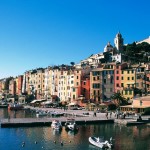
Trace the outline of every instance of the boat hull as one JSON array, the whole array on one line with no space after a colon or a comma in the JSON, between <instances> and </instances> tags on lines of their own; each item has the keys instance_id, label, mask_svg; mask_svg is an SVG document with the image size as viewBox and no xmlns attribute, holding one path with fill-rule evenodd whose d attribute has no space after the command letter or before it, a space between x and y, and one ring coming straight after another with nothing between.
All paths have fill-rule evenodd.
<instances>
[{"instance_id":1,"label":"boat hull","mask_svg":"<svg viewBox=\"0 0 150 150\"><path fill-rule=\"evenodd\" d=\"M99 138L93 137L89 137L89 141L91 144L100 148L111 148L111 144L107 141L103 142L99 141Z\"/></svg>"}]
</instances>

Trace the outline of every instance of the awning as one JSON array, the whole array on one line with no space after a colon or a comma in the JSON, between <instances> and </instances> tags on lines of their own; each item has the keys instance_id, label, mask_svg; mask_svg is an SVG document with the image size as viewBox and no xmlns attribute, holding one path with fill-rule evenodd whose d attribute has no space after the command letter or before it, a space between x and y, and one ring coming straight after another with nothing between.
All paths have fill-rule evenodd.
<instances>
[{"instance_id":1,"label":"awning","mask_svg":"<svg viewBox=\"0 0 150 150\"><path fill-rule=\"evenodd\" d=\"M41 102L46 101L45 99L41 99L39 100L34 100L30 103L33 104L37 102Z\"/></svg>"},{"instance_id":2,"label":"awning","mask_svg":"<svg viewBox=\"0 0 150 150\"><path fill-rule=\"evenodd\" d=\"M150 108L150 106L141 106L133 105L135 106L129 105L125 105L127 106L120 106L120 108L134 108L132 109L137 108Z\"/></svg>"},{"instance_id":3,"label":"awning","mask_svg":"<svg viewBox=\"0 0 150 150\"><path fill-rule=\"evenodd\" d=\"M70 106L74 105L77 105L77 103L72 103L74 102L67 104Z\"/></svg>"}]
</instances>

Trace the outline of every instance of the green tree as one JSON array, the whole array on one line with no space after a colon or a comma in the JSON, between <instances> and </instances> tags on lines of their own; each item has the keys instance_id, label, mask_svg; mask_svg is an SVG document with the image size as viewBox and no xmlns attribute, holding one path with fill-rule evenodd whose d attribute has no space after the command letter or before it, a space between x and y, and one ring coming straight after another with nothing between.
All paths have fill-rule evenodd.
<instances>
[{"instance_id":1,"label":"green tree","mask_svg":"<svg viewBox=\"0 0 150 150\"><path fill-rule=\"evenodd\" d=\"M75 64L75 62L70 62L70 63L73 67Z\"/></svg>"},{"instance_id":2,"label":"green tree","mask_svg":"<svg viewBox=\"0 0 150 150\"><path fill-rule=\"evenodd\" d=\"M126 99L122 96L120 92L116 92L118 93L114 93L111 97L111 99L113 99L118 107L121 106L129 104L128 103Z\"/></svg>"},{"instance_id":3,"label":"green tree","mask_svg":"<svg viewBox=\"0 0 150 150\"><path fill-rule=\"evenodd\" d=\"M137 44L135 42L131 44L129 44L126 46L124 46L123 57L124 55L124 61L131 62L133 64L141 62L143 62L147 63L149 60L148 61L148 57L150 54L150 44L149 44L145 42Z\"/></svg>"}]
</instances>

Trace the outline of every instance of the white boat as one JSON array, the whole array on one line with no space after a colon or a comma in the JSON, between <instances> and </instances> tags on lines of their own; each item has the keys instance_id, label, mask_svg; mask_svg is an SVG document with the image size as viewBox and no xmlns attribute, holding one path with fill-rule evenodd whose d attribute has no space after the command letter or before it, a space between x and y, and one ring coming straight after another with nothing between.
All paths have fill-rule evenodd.
<instances>
[{"instance_id":1,"label":"white boat","mask_svg":"<svg viewBox=\"0 0 150 150\"><path fill-rule=\"evenodd\" d=\"M53 111L49 111L49 115L53 117L59 117L64 115L64 113L60 112Z\"/></svg>"},{"instance_id":2,"label":"white boat","mask_svg":"<svg viewBox=\"0 0 150 150\"><path fill-rule=\"evenodd\" d=\"M45 116L49 115L48 114L47 111L37 111L36 113L36 117Z\"/></svg>"},{"instance_id":3,"label":"white boat","mask_svg":"<svg viewBox=\"0 0 150 150\"><path fill-rule=\"evenodd\" d=\"M76 121L75 123L75 119L69 119L71 118L67 119L65 125L65 129L68 130L75 131L79 129L77 126Z\"/></svg>"},{"instance_id":4,"label":"white boat","mask_svg":"<svg viewBox=\"0 0 150 150\"><path fill-rule=\"evenodd\" d=\"M53 120L51 125L52 129L59 130L63 129L62 128L62 125L60 121L58 120Z\"/></svg>"},{"instance_id":5,"label":"white boat","mask_svg":"<svg viewBox=\"0 0 150 150\"><path fill-rule=\"evenodd\" d=\"M110 142L106 140L106 141L101 140L99 137L89 137L89 141L91 144L96 146L100 148L112 148L112 141L111 143L112 138L110 138Z\"/></svg>"}]
</instances>

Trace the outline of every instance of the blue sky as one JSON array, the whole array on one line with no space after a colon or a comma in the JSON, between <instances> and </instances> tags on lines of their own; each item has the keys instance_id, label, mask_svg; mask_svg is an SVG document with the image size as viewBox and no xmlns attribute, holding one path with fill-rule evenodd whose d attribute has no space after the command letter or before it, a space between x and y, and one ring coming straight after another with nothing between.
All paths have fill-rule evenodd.
<instances>
[{"instance_id":1,"label":"blue sky","mask_svg":"<svg viewBox=\"0 0 150 150\"><path fill-rule=\"evenodd\" d=\"M150 35L150 14L149 10L150 2L149 0L121 0L123 1L117 0L0 0L0 51L1 55L0 60L0 79L5 77L14 76L14 77L22 74L26 71L40 67L45 67L54 65L69 64L72 62L78 63L92 54L103 52L104 46L110 41L113 46L114 44L114 36L120 31L124 39L124 43L130 43L148 38Z\"/></svg>"}]
</instances>

